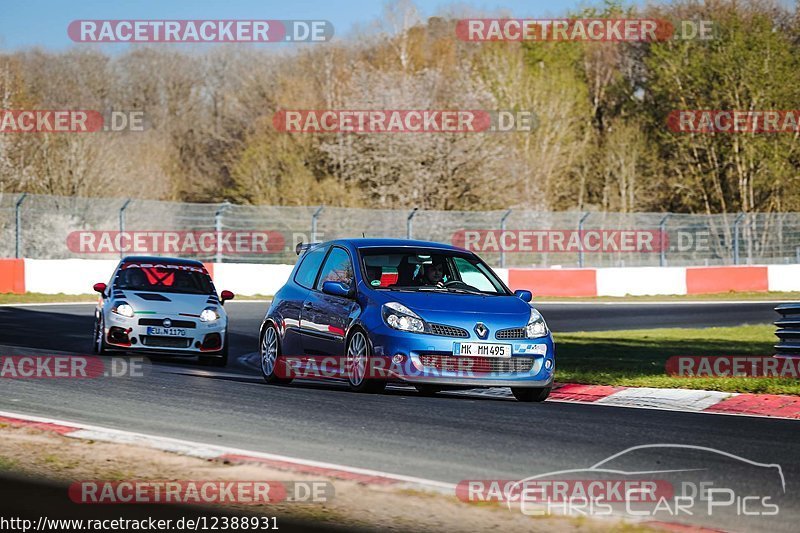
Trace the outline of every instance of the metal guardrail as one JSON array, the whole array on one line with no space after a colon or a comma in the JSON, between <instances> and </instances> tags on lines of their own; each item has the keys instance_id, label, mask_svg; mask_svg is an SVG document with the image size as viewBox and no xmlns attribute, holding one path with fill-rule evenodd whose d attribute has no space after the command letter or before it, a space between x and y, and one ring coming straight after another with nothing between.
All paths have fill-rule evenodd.
<instances>
[{"instance_id":1,"label":"metal guardrail","mask_svg":"<svg viewBox=\"0 0 800 533\"><path fill-rule=\"evenodd\" d=\"M776 335L780 341L775 345L776 356L793 356L800 357L800 303L788 303L778 305L775 309L782 317L774 323L777 326Z\"/></svg>"},{"instance_id":2,"label":"metal guardrail","mask_svg":"<svg viewBox=\"0 0 800 533\"><path fill-rule=\"evenodd\" d=\"M67 246L68 235L83 231L131 232L154 231L265 231L281 233L285 243L273 253L259 255L216 252L189 256L201 260L222 262L295 263L295 243L365 236L416 239L452 243L466 232L501 233L553 230L571 233L628 230L649 232L656 247L652 253L611 250L529 251L513 249L483 249L477 251L490 265L505 267L566 267L696 266L800 263L800 213L734 213L715 215L694 215L675 213L620 213L571 211L551 212L518 209L490 211L387 210L314 206L302 207L183 203L121 198L113 199L51 196L47 195L0 194L0 257L23 257L35 259L88 258L119 258L119 253L89 254L76 253Z\"/></svg>"}]
</instances>

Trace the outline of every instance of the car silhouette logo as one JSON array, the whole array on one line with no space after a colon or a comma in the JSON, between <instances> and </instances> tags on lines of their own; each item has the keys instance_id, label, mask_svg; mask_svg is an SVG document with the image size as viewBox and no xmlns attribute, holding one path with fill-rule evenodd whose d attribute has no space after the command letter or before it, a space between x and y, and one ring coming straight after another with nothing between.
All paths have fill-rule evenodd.
<instances>
[{"instance_id":1,"label":"car silhouette logo","mask_svg":"<svg viewBox=\"0 0 800 533\"><path fill-rule=\"evenodd\" d=\"M487 327L482 323L481 324L480 322L475 325L474 330L478 337L482 339L486 339L488 335L489 331Z\"/></svg>"},{"instance_id":2,"label":"car silhouette logo","mask_svg":"<svg viewBox=\"0 0 800 533\"><path fill-rule=\"evenodd\" d=\"M166 329L167 328L171 327L171 320L168 318L167 318L163 320L163 325Z\"/></svg>"}]
</instances>

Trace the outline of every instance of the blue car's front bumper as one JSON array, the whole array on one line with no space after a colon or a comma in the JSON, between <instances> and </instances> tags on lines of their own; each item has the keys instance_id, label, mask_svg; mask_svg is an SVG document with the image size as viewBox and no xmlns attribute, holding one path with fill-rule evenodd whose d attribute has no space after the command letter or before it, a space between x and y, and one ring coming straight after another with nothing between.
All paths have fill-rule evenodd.
<instances>
[{"instance_id":1,"label":"blue car's front bumper","mask_svg":"<svg viewBox=\"0 0 800 533\"><path fill-rule=\"evenodd\" d=\"M373 354L388 371L387 377L411 383L477 387L548 387L552 385L555 366L555 348L551 335L535 339L499 340L495 339L461 338L402 332L383 325L372 328L369 335L373 346ZM455 342L474 342L512 345L512 358L466 357L452 354ZM400 364L393 361L393 356L401 355L403 360Z\"/></svg>"}]
</instances>

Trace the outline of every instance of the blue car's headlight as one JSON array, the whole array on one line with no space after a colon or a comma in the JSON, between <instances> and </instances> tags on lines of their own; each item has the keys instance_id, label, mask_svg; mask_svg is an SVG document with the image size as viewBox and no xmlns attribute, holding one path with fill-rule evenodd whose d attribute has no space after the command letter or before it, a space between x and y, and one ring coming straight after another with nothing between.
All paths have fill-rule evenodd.
<instances>
[{"instance_id":1,"label":"blue car's headlight","mask_svg":"<svg viewBox=\"0 0 800 533\"><path fill-rule=\"evenodd\" d=\"M116 303L111 310L114 313L125 317L130 318L134 316L134 311L131 305L126 302L122 301Z\"/></svg>"},{"instance_id":2,"label":"blue car's headlight","mask_svg":"<svg viewBox=\"0 0 800 533\"><path fill-rule=\"evenodd\" d=\"M548 335L548 329L543 317L535 308L531 307L530 318L528 323L525 328L525 333L527 338L532 339L542 337Z\"/></svg>"},{"instance_id":3,"label":"blue car's headlight","mask_svg":"<svg viewBox=\"0 0 800 533\"><path fill-rule=\"evenodd\" d=\"M390 302L382 306L382 316L387 325L397 330L420 333L425 332L425 322L415 313L401 304L396 302Z\"/></svg>"}]
</instances>

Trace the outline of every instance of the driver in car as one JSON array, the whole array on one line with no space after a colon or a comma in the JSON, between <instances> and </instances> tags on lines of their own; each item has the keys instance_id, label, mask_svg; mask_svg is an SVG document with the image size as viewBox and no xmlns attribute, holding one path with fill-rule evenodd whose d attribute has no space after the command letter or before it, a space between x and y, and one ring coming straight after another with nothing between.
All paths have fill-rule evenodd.
<instances>
[{"instance_id":1,"label":"driver in car","mask_svg":"<svg viewBox=\"0 0 800 533\"><path fill-rule=\"evenodd\" d=\"M444 277L444 263L440 260L435 260L432 263L423 265L421 276L418 280L418 285L423 285L440 287L444 287L443 279Z\"/></svg>"}]
</instances>

